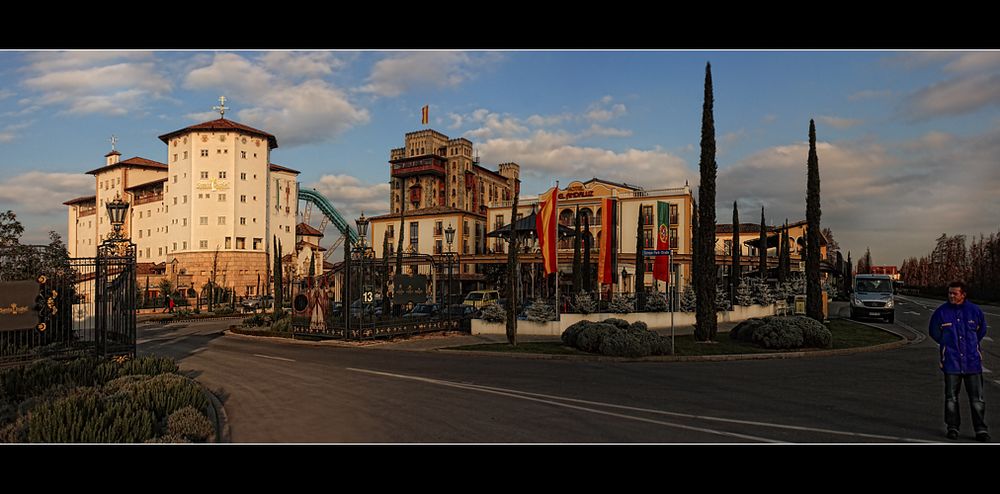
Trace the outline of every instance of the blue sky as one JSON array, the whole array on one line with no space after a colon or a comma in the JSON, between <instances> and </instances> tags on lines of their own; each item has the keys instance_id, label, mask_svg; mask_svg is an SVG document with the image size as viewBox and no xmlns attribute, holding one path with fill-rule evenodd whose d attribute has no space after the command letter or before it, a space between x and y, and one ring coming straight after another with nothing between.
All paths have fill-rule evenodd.
<instances>
[{"instance_id":1,"label":"blue sky","mask_svg":"<svg viewBox=\"0 0 1000 494\"><path fill-rule=\"evenodd\" d=\"M974 235L1000 231L1000 165L1000 52L750 51L318 51L117 51L0 51L0 210L13 209L26 226L25 242L43 242L49 229L66 234L65 200L94 193L92 177L83 173L101 165L113 133L124 158L138 156L166 162L166 148L156 136L219 116L211 110L225 94L229 118L277 135L278 144L271 161L303 171L299 181L326 194L347 217L385 212L388 205L388 149L403 146L403 133L420 129L420 107L430 105L431 129L474 142L485 166L511 161L521 164L524 193L536 194L555 182L599 177L653 188L697 184L701 110L705 62L712 62L719 171L718 218L730 219L732 202L737 199L743 221L758 221L762 204L769 223L804 219L808 121L816 118L822 193L823 224L856 259L869 246L876 264L900 264L905 257L927 254L941 233Z\"/></svg>"}]
</instances>

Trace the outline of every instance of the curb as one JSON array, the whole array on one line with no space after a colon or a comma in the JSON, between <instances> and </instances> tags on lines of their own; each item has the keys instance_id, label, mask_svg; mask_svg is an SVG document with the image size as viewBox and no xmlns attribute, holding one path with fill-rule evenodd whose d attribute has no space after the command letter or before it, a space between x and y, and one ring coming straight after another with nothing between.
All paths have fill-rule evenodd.
<instances>
[{"instance_id":1,"label":"curb","mask_svg":"<svg viewBox=\"0 0 1000 494\"><path fill-rule=\"evenodd\" d=\"M215 394L202 385L203 390L211 402L213 407L213 412L216 429L216 436L215 443L227 443L231 442L231 432L227 414L225 409L221 402Z\"/></svg>"}]
</instances>

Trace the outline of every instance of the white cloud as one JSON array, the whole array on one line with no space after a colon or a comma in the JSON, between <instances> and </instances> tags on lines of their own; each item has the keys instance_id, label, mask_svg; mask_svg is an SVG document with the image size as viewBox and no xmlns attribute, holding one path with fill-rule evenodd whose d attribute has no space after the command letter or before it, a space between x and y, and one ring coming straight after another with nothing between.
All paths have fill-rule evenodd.
<instances>
[{"instance_id":1,"label":"white cloud","mask_svg":"<svg viewBox=\"0 0 1000 494\"><path fill-rule=\"evenodd\" d=\"M992 196L1000 186L1000 175L995 170L995 157L1000 151L1000 128L966 140L941 132L931 132L915 140L894 143L858 142L819 142L816 146L820 164L822 225L832 228L844 250L862 251L868 244L886 264L898 264L904 257L924 255L933 247L933 240L943 232L951 234L995 231L1000 205ZM728 209L737 198L742 209L756 210L764 204L768 223L773 224L788 219L794 221L805 218L805 191L808 144L801 142L762 150L719 172L717 203L720 211Z\"/></svg>"},{"instance_id":2,"label":"white cloud","mask_svg":"<svg viewBox=\"0 0 1000 494\"><path fill-rule=\"evenodd\" d=\"M293 52L275 51L268 53L261 57L264 67L271 71L277 72L286 77L319 77L332 74L335 69L343 68L345 61L338 59L333 52Z\"/></svg>"},{"instance_id":3,"label":"white cloud","mask_svg":"<svg viewBox=\"0 0 1000 494\"><path fill-rule=\"evenodd\" d=\"M154 58L153 52L133 51L66 51L62 52L43 52L29 53L24 57L30 64L25 70L41 73L58 72L107 64L116 61L140 61Z\"/></svg>"},{"instance_id":4,"label":"white cloud","mask_svg":"<svg viewBox=\"0 0 1000 494\"><path fill-rule=\"evenodd\" d=\"M14 96L15 94L14 92L6 89L0 89L0 100L1 100Z\"/></svg>"},{"instance_id":5,"label":"white cloud","mask_svg":"<svg viewBox=\"0 0 1000 494\"><path fill-rule=\"evenodd\" d=\"M889 90L862 90L848 96L848 100L853 102L856 101L860 101L870 99L875 99L888 97L894 94Z\"/></svg>"},{"instance_id":6,"label":"white cloud","mask_svg":"<svg viewBox=\"0 0 1000 494\"><path fill-rule=\"evenodd\" d=\"M610 137L627 137L632 135L632 131L623 129L604 127L594 124L592 126L581 133L581 137L599 136Z\"/></svg>"},{"instance_id":7,"label":"white cloud","mask_svg":"<svg viewBox=\"0 0 1000 494\"><path fill-rule=\"evenodd\" d=\"M636 183L649 187L679 186L695 175L688 169L684 160L658 148L650 150L628 149L620 152L575 144L577 137L565 131L551 132L540 130L535 132L528 138L500 138L487 140L479 146L484 162L512 161L521 165L522 175L541 178L586 179L593 177Z\"/></svg>"},{"instance_id":8,"label":"white cloud","mask_svg":"<svg viewBox=\"0 0 1000 494\"><path fill-rule=\"evenodd\" d=\"M922 120L936 117L971 113L992 105L1000 104L1000 73L960 77L935 84L919 91L910 97L904 110L910 117L916 120Z\"/></svg>"},{"instance_id":9,"label":"white cloud","mask_svg":"<svg viewBox=\"0 0 1000 494\"><path fill-rule=\"evenodd\" d=\"M297 66L297 75L317 70L322 57L316 56L263 58L260 64L235 54L224 53L202 61L210 65L194 68L185 79L185 87L196 89L215 89L225 93L232 103L239 121L265 130L277 136L281 145L295 145L327 141L355 126L367 123L371 119L368 111L351 103L343 91L320 79L310 79L297 84L283 74L270 71L267 67L291 64ZM209 113L196 113L197 120L207 115L212 119L218 118ZM251 107L239 107L244 101L256 105Z\"/></svg>"},{"instance_id":10,"label":"white cloud","mask_svg":"<svg viewBox=\"0 0 1000 494\"><path fill-rule=\"evenodd\" d=\"M1000 66L1000 52L996 51L985 51L981 52L968 52L960 54L957 59L945 66L945 70L957 72L964 72L995 68Z\"/></svg>"},{"instance_id":11,"label":"white cloud","mask_svg":"<svg viewBox=\"0 0 1000 494\"><path fill-rule=\"evenodd\" d=\"M482 110L477 110L472 117L474 121L483 122L483 127L465 132L464 135L475 138L481 139L493 137L507 137L522 134L528 131L527 127L523 126L517 118L505 117L495 113L488 113L484 114Z\"/></svg>"},{"instance_id":12,"label":"white cloud","mask_svg":"<svg viewBox=\"0 0 1000 494\"><path fill-rule=\"evenodd\" d=\"M596 108L589 110L585 116L588 121L600 122L605 121L625 115L627 112L626 108L624 104L616 104L609 108Z\"/></svg>"},{"instance_id":13,"label":"white cloud","mask_svg":"<svg viewBox=\"0 0 1000 494\"><path fill-rule=\"evenodd\" d=\"M447 127L450 129L458 129L462 126L464 121L464 117L458 114L454 113L449 113L448 116L453 122Z\"/></svg>"},{"instance_id":14,"label":"white cloud","mask_svg":"<svg viewBox=\"0 0 1000 494\"><path fill-rule=\"evenodd\" d=\"M344 174L337 175L323 175L318 181L306 185L307 188L313 188L329 200L349 224L353 226L355 218L359 217L362 212L369 217L388 213L390 187L388 183L372 184L363 183L356 177ZM313 226L317 226L320 221L311 219ZM318 218L320 213L314 211L313 218Z\"/></svg>"},{"instance_id":15,"label":"white cloud","mask_svg":"<svg viewBox=\"0 0 1000 494\"><path fill-rule=\"evenodd\" d=\"M815 119L821 122L838 129L845 129L861 125L865 122L859 119L853 119L830 116L819 116Z\"/></svg>"},{"instance_id":16,"label":"white cloud","mask_svg":"<svg viewBox=\"0 0 1000 494\"><path fill-rule=\"evenodd\" d=\"M774 122L777 121L778 116L773 114L769 114L764 116L761 120L761 122L765 124L769 124Z\"/></svg>"},{"instance_id":17,"label":"white cloud","mask_svg":"<svg viewBox=\"0 0 1000 494\"><path fill-rule=\"evenodd\" d=\"M9 125L0 130L0 143L12 142L20 136L19 131L32 125L35 121L29 121L18 124Z\"/></svg>"},{"instance_id":18,"label":"white cloud","mask_svg":"<svg viewBox=\"0 0 1000 494\"><path fill-rule=\"evenodd\" d=\"M115 53L72 53L38 58L28 57L36 62L24 70L35 73L21 82L29 90L40 93L38 97L24 99L21 103L30 107L54 105L67 107L66 114L89 114L124 115L143 110L148 102L166 97L172 90L172 85L154 62L114 63L109 65L89 66L96 63L116 61L123 56ZM138 54L128 58L145 59L148 54Z\"/></svg>"},{"instance_id":19,"label":"white cloud","mask_svg":"<svg viewBox=\"0 0 1000 494\"><path fill-rule=\"evenodd\" d=\"M11 209L20 214L51 214L60 213L65 215L66 208L62 202L78 197L93 194L94 190L94 178L88 175L77 173L52 173L33 171L14 176L0 182L0 209Z\"/></svg>"},{"instance_id":20,"label":"white cloud","mask_svg":"<svg viewBox=\"0 0 1000 494\"><path fill-rule=\"evenodd\" d=\"M526 123L534 127L549 127L561 124L562 123L573 118L571 114L561 114L559 115L549 115L545 116L539 115L533 115L525 119Z\"/></svg>"},{"instance_id":21,"label":"white cloud","mask_svg":"<svg viewBox=\"0 0 1000 494\"><path fill-rule=\"evenodd\" d=\"M462 52L440 51L442 52L415 52L392 55L376 63L368 79L368 83L358 90L384 97L396 97L408 91L419 88L444 88L456 86L475 77L480 70L500 60L500 55L493 53L482 54Z\"/></svg>"}]
</instances>

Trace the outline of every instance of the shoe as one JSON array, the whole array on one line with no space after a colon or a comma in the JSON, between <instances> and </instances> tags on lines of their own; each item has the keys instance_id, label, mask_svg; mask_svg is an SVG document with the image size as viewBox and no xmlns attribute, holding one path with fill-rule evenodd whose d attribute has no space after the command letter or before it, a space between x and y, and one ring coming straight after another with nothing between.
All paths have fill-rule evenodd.
<instances>
[{"instance_id":1,"label":"shoe","mask_svg":"<svg viewBox=\"0 0 1000 494\"><path fill-rule=\"evenodd\" d=\"M980 442L988 443L991 442L991 438L989 434L986 432L981 432L976 434L976 440Z\"/></svg>"},{"instance_id":2,"label":"shoe","mask_svg":"<svg viewBox=\"0 0 1000 494\"><path fill-rule=\"evenodd\" d=\"M958 439L959 434L957 430L951 429L952 430L948 430L946 437L950 440L954 440Z\"/></svg>"}]
</instances>

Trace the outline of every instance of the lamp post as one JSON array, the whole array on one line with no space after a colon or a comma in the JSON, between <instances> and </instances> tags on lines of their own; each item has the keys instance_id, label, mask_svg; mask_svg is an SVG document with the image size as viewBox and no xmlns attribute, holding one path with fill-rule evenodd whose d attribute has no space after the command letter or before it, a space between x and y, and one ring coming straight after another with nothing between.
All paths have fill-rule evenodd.
<instances>
[{"instance_id":1,"label":"lamp post","mask_svg":"<svg viewBox=\"0 0 1000 494\"><path fill-rule=\"evenodd\" d=\"M359 238L358 245L354 250L358 263L358 274L357 278L360 282L358 288L360 298L359 317L359 322L363 319L367 311L368 304L373 302L373 296L369 297L368 287L365 282L365 261L369 250L365 247L365 240L368 233L369 221L363 214L356 220L356 224ZM350 305L345 301L346 310L350 311Z\"/></svg>"},{"instance_id":2,"label":"lamp post","mask_svg":"<svg viewBox=\"0 0 1000 494\"><path fill-rule=\"evenodd\" d=\"M446 313L450 316L450 312L448 308L451 300L450 298L450 294L452 287L452 263L453 261L452 246L455 234L455 230L450 223L448 227L445 230L445 235L448 246L448 252L447 256L448 264L448 286L446 291L445 308Z\"/></svg>"}]
</instances>

